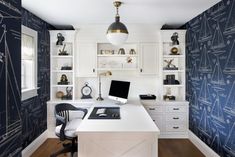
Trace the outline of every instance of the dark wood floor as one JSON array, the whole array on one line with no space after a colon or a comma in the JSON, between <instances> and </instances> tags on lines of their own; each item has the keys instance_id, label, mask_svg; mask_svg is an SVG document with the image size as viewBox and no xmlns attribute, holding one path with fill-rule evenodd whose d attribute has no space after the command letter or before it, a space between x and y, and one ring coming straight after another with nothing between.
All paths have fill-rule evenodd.
<instances>
[{"instance_id":1,"label":"dark wood floor","mask_svg":"<svg viewBox=\"0 0 235 157\"><path fill-rule=\"evenodd\" d=\"M185 139L160 139L159 142L159 157L205 157L189 140ZM54 152L62 147L60 141L57 139L47 139L32 155L31 157L49 157L52 152ZM61 155L58 157L69 157L69 155L63 154L65 155Z\"/></svg>"}]
</instances>

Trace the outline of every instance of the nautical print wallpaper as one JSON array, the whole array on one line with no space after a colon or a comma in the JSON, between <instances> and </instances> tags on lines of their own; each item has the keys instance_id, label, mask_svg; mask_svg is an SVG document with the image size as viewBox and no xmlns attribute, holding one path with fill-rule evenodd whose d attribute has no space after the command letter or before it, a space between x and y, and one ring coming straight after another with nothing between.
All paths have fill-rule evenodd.
<instances>
[{"instance_id":1,"label":"nautical print wallpaper","mask_svg":"<svg viewBox=\"0 0 235 157\"><path fill-rule=\"evenodd\" d=\"M21 103L21 66L21 4L21 0L7 0L9 1L0 0L0 157L17 157L21 156L21 150L22 148L21 143L21 139L22 121L20 113Z\"/></svg>"},{"instance_id":2,"label":"nautical print wallpaper","mask_svg":"<svg viewBox=\"0 0 235 157\"><path fill-rule=\"evenodd\" d=\"M187 99L190 103L190 130L222 157L235 157L235 0L223 0L187 23L186 25L187 31L186 52L187 50Z\"/></svg>"},{"instance_id":3,"label":"nautical print wallpaper","mask_svg":"<svg viewBox=\"0 0 235 157\"><path fill-rule=\"evenodd\" d=\"M23 8L22 9L22 24L38 32L38 88L39 86L38 92L38 96L27 100L23 101L21 106L22 122L22 139L23 137L22 145L23 149L27 146L47 129L47 102L50 98L50 53L50 39L48 30L53 29L53 27L33 14Z\"/></svg>"}]
</instances>

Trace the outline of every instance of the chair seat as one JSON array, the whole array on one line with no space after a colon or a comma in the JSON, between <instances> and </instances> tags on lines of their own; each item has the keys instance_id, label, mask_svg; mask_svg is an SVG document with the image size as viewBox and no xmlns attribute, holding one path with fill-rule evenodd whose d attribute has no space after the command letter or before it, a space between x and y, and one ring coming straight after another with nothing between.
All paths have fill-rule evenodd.
<instances>
[{"instance_id":1,"label":"chair seat","mask_svg":"<svg viewBox=\"0 0 235 157\"><path fill-rule=\"evenodd\" d=\"M74 119L70 121L69 121L66 126L64 132L65 132L65 136L71 138L77 137L76 136L76 130L82 121L82 119ZM62 126L63 125L60 125L55 128L55 132L57 136L60 136L60 130Z\"/></svg>"}]
</instances>

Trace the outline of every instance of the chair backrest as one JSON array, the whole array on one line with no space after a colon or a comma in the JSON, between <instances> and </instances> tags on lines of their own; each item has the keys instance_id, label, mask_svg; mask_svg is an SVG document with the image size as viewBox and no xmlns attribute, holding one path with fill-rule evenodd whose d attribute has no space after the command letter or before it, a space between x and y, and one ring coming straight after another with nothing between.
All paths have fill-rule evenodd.
<instances>
[{"instance_id":1,"label":"chair backrest","mask_svg":"<svg viewBox=\"0 0 235 157\"><path fill-rule=\"evenodd\" d=\"M64 130L68 121L70 120L69 113L69 111L82 111L84 113L82 119L86 116L87 112L88 112L87 109L81 108L79 108L67 103L60 103L55 106L54 114L55 114L56 121L56 125L61 125L62 123L62 126L60 132L60 139L63 140L64 140L65 134L64 135Z\"/></svg>"}]
</instances>

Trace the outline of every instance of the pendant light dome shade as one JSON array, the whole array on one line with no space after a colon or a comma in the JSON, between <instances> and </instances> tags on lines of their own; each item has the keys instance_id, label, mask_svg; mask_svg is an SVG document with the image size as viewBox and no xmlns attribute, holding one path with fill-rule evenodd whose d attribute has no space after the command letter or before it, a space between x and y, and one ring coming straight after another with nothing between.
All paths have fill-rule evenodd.
<instances>
[{"instance_id":1,"label":"pendant light dome shade","mask_svg":"<svg viewBox=\"0 0 235 157\"><path fill-rule=\"evenodd\" d=\"M115 19L115 22L110 25L107 31L107 35L106 36L110 43L114 45L121 45L127 40L128 36L128 31L126 27L123 23L120 22L120 17L118 13L118 8L121 4L121 2L117 1L115 2L114 3L115 8L116 6L117 12Z\"/></svg>"}]
</instances>

